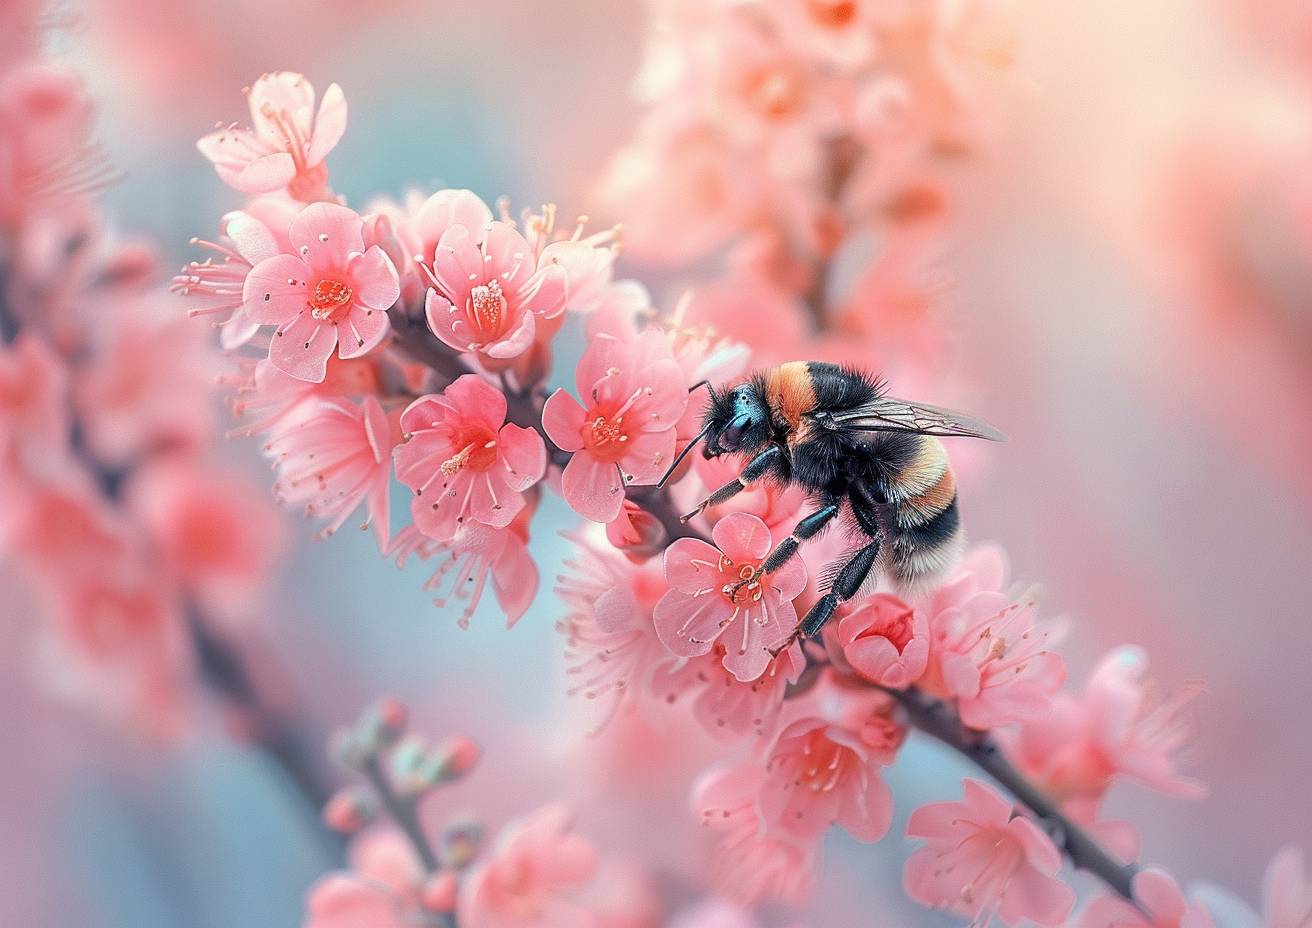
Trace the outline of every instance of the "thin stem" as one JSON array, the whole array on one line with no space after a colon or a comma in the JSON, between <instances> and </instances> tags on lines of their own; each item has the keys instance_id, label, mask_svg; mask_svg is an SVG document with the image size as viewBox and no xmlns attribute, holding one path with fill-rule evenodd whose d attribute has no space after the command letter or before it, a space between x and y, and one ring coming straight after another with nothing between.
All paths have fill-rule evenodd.
<instances>
[{"instance_id":1,"label":"thin stem","mask_svg":"<svg viewBox=\"0 0 1312 928\"><path fill-rule=\"evenodd\" d=\"M385 811L403 831L428 874L435 874L440 868L440 863L425 835L416 813L416 802L397 794L381 767L378 759L375 755L364 764L363 771L373 787Z\"/></svg>"},{"instance_id":2,"label":"thin stem","mask_svg":"<svg viewBox=\"0 0 1312 928\"><path fill-rule=\"evenodd\" d=\"M1132 881L1139 867L1120 863L1080 826L1063 813L1058 804L1031 782L1007 759L994 740L984 734L967 729L954 710L939 700L912 689L904 692L887 690L903 707L912 726L950 747L974 763L1010 792L1041 821L1047 824L1055 842L1075 867L1092 873L1118 894L1133 902Z\"/></svg>"},{"instance_id":3,"label":"thin stem","mask_svg":"<svg viewBox=\"0 0 1312 928\"><path fill-rule=\"evenodd\" d=\"M826 203L841 215L843 195L861 158L861 145L849 136L841 136L829 142L827 154L827 167L823 192ZM818 332L827 330L830 324L829 311L830 295L829 290L833 250L824 249L814 262L811 269L811 284L801 298L810 315L814 330Z\"/></svg>"}]
</instances>

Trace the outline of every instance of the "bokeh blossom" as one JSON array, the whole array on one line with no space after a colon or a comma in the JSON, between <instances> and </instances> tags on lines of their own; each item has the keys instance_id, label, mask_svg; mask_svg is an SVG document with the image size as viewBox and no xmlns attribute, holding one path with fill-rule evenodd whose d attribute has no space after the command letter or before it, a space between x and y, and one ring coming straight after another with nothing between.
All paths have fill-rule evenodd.
<instances>
[{"instance_id":1,"label":"bokeh blossom","mask_svg":"<svg viewBox=\"0 0 1312 928\"><path fill-rule=\"evenodd\" d=\"M1101 895L1089 903L1078 917L1078 928L1213 928L1214 922L1208 910L1200 903L1188 900L1175 879L1169 873L1157 868L1148 868L1137 873L1132 880L1133 900Z\"/></svg>"}]
</instances>

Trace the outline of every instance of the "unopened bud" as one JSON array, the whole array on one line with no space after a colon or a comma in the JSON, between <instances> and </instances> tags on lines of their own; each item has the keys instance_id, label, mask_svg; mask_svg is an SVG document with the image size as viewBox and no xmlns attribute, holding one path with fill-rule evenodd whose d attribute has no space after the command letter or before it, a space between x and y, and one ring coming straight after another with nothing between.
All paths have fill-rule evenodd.
<instances>
[{"instance_id":1,"label":"unopened bud","mask_svg":"<svg viewBox=\"0 0 1312 928\"><path fill-rule=\"evenodd\" d=\"M633 502L625 499L620 516L606 525L607 540L635 563L641 563L662 552L668 539L668 533L660 520Z\"/></svg>"},{"instance_id":2,"label":"unopened bud","mask_svg":"<svg viewBox=\"0 0 1312 928\"><path fill-rule=\"evenodd\" d=\"M433 875L424 883L420 893L420 904L429 911L443 913L453 912L457 904L458 879L454 870L444 869Z\"/></svg>"},{"instance_id":3,"label":"unopened bud","mask_svg":"<svg viewBox=\"0 0 1312 928\"><path fill-rule=\"evenodd\" d=\"M381 700L362 713L356 729L361 742L377 749L387 748L396 743L403 733L408 721L408 710L404 703L392 697L388 697Z\"/></svg>"},{"instance_id":4,"label":"unopened bud","mask_svg":"<svg viewBox=\"0 0 1312 928\"><path fill-rule=\"evenodd\" d=\"M448 824L441 837L442 856L447 865L458 870L468 866L477 855L483 836L482 824L469 815L455 820Z\"/></svg>"},{"instance_id":5,"label":"unopened bud","mask_svg":"<svg viewBox=\"0 0 1312 928\"><path fill-rule=\"evenodd\" d=\"M481 750L477 743L465 736L453 736L442 741L430 753L430 758L436 765L436 782L448 782L461 778L473 768L481 756Z\"/></svg>"},{"instance_id":6,"label":"unopened bud","mask_svg":"<svg viewBox=\"0 0 1312 928\"><path fill-rule=\"evenodd\" d=\"M324 806L322 816L325 823L335 830L347 834L356 832L371 820L376 812L376 806L372 797L362 789L355 787L347 787L335 793Z\"/></svg>"}]
</instances>

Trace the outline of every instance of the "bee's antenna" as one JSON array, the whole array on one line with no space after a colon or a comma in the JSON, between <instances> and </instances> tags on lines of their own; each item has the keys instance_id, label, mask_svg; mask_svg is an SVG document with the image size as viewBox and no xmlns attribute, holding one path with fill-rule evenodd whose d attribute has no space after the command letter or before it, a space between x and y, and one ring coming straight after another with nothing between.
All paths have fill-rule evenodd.
<instances>
[{"instance_id":1,"label":"bee's antenna","mask_svg":"<svg viewBox=\"0 0 1312 928\"><path fill-rule=\"evenodd\" d=\"M691 451L706 435L710 428L709 422L685 447L676 457L668 469L656 485L657 488L663 488L666 482L680 464Z\"/></svg>"},{"instance_id":2,"label":"bee's antenna","mask_svg":"<svg viewBox=\"0 0 1312 928\"><path fill-rule=\"evenodd\" d=\"M709 392L714 396L713 390L710 390L710 383L708 379L704 379L689 387L687 392L690 394L694 392L698 389L704 386L707 387Z\"/></svg>"}]
</instances>

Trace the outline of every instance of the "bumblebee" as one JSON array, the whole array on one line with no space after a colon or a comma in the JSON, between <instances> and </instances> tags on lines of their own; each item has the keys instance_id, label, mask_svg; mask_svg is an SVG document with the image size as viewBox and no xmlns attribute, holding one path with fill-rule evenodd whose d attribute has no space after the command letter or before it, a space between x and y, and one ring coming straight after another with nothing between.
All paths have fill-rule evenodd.
<instances>
[{"instance_id":1,"label":"bumblebee","mask_svg":"<svg viewBox=\"0 0 1312 928\"><path fill-rule=\"evenodd\" d=\"M734 587L757 582L789 561L805 543L841 517L856 540L856 548L830 570L826 592L807 613L790 639L816 636L841 604L886 575L902 591L919 589L954 561L965 544L957 506L955 481L940 437L960 436L1000 441L1005 437L989 424L958 412L888 397L882 381L854 367L797 360L760 373L728 390L708 386L710 396L701 431L680 457L703 439L706 458L729 454L751 455L737 478L709 495L681 519L685 522L762 480L804 487L815 508L799 520L791 534L770 553L754 576L737 582Z\"/></svg>"}]
</instances>

